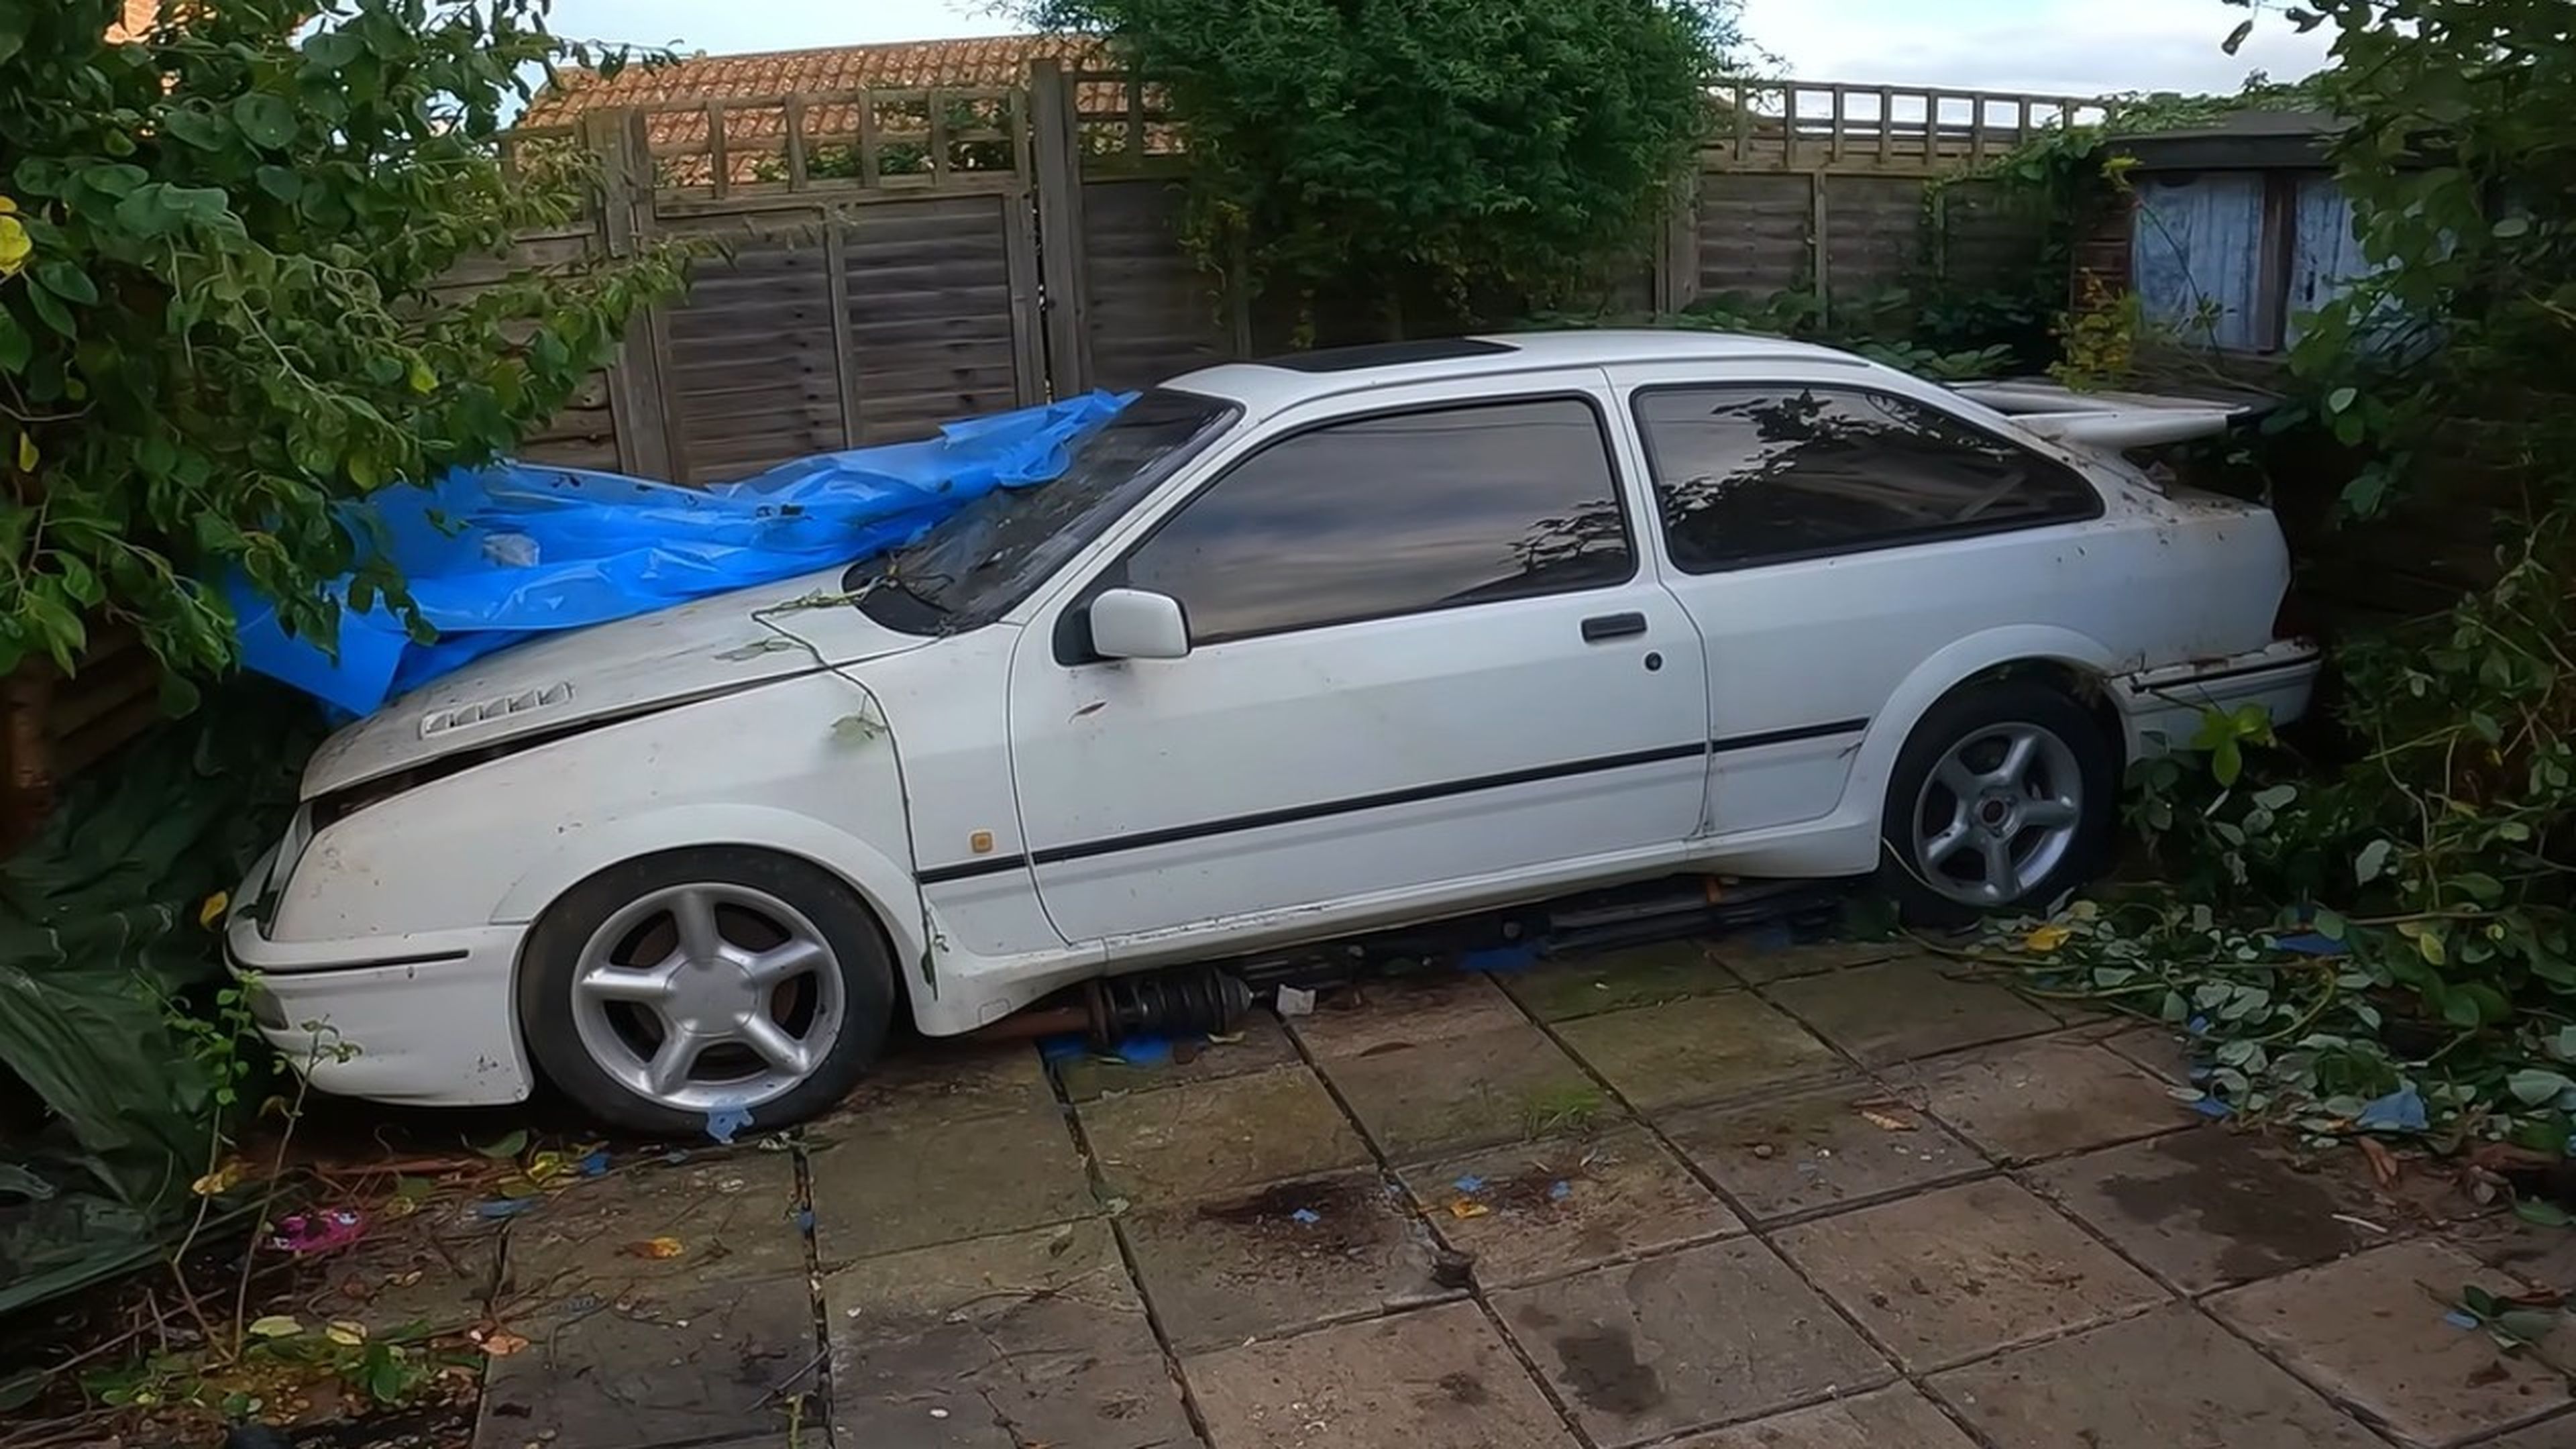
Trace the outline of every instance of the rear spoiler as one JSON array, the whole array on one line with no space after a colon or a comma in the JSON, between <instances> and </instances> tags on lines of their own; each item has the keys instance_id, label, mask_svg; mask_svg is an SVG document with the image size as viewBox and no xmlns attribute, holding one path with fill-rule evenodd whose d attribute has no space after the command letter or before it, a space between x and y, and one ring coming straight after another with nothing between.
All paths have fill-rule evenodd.
<instances>
[{"instance_id":1,"label":"rear spoiler","mask_svg":"<svg viewBox=\"0 0 2576 1449\"><path fill-rule=\"evenodd\" d=\"M1959 385L1953 391L2009 417L2024 431L2070 445L2088 447L2113 453L2213 436L2272 407L2272 399L2243 396L2213 399L2125 392L2078 392L2048 381L2017 380Z\"/></svg>"}]
</instances>

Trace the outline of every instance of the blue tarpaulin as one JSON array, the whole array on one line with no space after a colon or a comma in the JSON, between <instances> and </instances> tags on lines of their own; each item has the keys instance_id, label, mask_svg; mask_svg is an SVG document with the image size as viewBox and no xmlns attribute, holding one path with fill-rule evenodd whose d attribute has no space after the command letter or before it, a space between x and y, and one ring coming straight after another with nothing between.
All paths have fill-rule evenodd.
<instances>
[{"instance_id":1,"label":"blue tarpaulin","mask_svg":"<svg viewBox=\"0 0 2576 1449\"><path fill-rule=\"evenodd\" d=\"M604 473L513 463L453 472L432 486L396 486L373 495L347 517L354 537L383 552L404 577L421 617L439 633L435 644L414 644L392 609L343 610L335 654L283 631L271 606L238 581L232 588L244 664L359 715L480 656L545 632L590 626L861 559L905 544L966 503L992 490L1046 482L1066 470L1072 445L1106 423L1130 398L1095 392L1068 401L948 424L936 439L818 455L731 483L688 487Z\"/></svg>"}]
</instances>

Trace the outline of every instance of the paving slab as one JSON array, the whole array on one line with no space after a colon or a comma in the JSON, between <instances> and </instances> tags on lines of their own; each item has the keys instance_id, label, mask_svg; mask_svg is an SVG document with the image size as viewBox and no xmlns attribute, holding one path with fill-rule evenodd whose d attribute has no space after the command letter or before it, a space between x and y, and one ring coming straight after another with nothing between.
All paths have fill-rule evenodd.
<instances>
[{"instance_id":1,"label":"paving slab","mask_svg":"<svg viewBox=\"0 0 2576 1449\"><path fill-rule=\"evenodd\" d=\"M1627 1257L1742 1231L1742 1223L1645 1130L1627 1126L1592 1135L1494 1148L1400 1171L1413 1199L1444 1240L1475 1257L1476 1282L1488 1289L1562 1275Z\"/></svg>"},{"instance_id":2,"label":"paving slab","mask_svg":"<svg viewBox=\"0 0 2576 1449\"><path fill-rule=\"evenodd\" d=\"M2330 1179L2312 1170L2302 1172L2285 1152L2259 1137L2207 1125L2049 1163L2030 1174L2031 1183L2130 1257L2188 1293L2199 1293L2324 1262L2386 1241L2355 1220Z\"/></svg>"},{"instance_id":3,"label":"paving slab","mask_svg":"<svg viewBox=\"0 0 2576 1449\"><path fill-rule=\"evenodd\" d=\"M1077 1108L1095 1167L1110 1192L1138 1203L1186 1201L1368 1164L1371 1155L1322 1084L1308 1069L1295 1066L1092 1101Z\"/></svg>"},{"instance_id":4,"label":"paving slab","mask_svg":"<svg viewBox=\"0 0 2576 1449\"><path fill-rule=\"evenodd\" d=\"M2143 1025L2121 1030L2087 1034L2111 1051L2170 1085L2183 1085L2189 1083L2193 1064L2187 1038L2177 1030L2159 1025Z\"/></svg>"},{"instance_id":5,"label":"paving slab","mask_svg":"<svg viewBox=\"0 0 2576 1449\"><path fill-rule=\"evenodd\" d=\"M1389 1042L1356 1055L1321 1060L1319 1067L1377 1145L1393 1160L1411 1159L1568 1130L1623 1114L1597 1083L1536 1027L1520 1022L1452 1038L1422 1043Z\"/></svg>"},{"instance_id":6,"label":"paving slab","mask_svg":"<svg viewBox=\"0 0 2576 1449\"><path fill-rule=\"evenodd\" d=\"M1804 1274L1891 1349L1910 1371L1927 1372L2003 1348L2111 1320L2169 1299L2153 1281L2098 1244L2016 1183L1987 1178L1782 1229L1773 1240Z\"/></svg>"},{"instance_id":7,"label":"paving slab","mask_svg":"<svg viewBox=\"0 0 2576 1449\"><path fill-rule=\"evenodd\" d=\"M376 1336L417 1324L436 1334L454 1333L487 1319L500 1277L504 1224L494 1221L457 1225L452 1214L437 1222L425 1211L410 1218L380 1222L356 1244L313 1263L303 1316L311 1320L355 1319Z\"/></svg>"},{"instance_id":8,"label":"paving slab","mask_svg":"<svg viewBox=\"0 0 2576 1449\"><path fill-rule=\"evenodd\" d=\"M1771 1222L1976 1175L1989 1169L1985 1158L1926 1114L1901 1101L1875 1081L1853 1077L1755 1102L1672 1110L1658 1116L1658 1126L1693 1163L1758 1221Z\"/></svg>"},{"instance_id":9,"label":"paving slab","mask_svg":"<svg viewBox=\"0 0 2576 1449\"><path fill-rule=\"evenodd\" d=\"M1083 1102L1118 1093L1144 1091L1235 1076L1297 1063L1297 1050L1279 1019L1266 1010L1257 1010L1238 1026L1237 1040L1175 1045L1169 1058L1140 1064L1105 1054L1083 1053L1055 1062L1055 1073L1069 1101Z\"/></svg>"},{"instance_id":10,"label":"paving slab","mask_svg":"<svg viewBox=\"0 0 2576 1449\"><path fill-rule=\"evenodd\" d=\"M1422 1045L1490 1031L1525 1021L1521 1012L1487 974L1466 972L1443 972L1369 980L1325 996L1312 1014L1290 1019L1290 1029L1318 1061L1354 1057L1396 1045Z\"/></svg>"},{"instance_id":11,"label":"paving slab","mask_svg":"<svg viewBox=\"0 0 2576 1449\"><path fill-rule=\"evenodd\" d=\"M2432 1240L2413 1240L2235 1289L2206 1300L2214 1313L2269 1348L2288 1368L2332 1399L2352 1406L2409 1445L2447 1445L2559 1411L2571 1402L2563 1367L2568 1349L2563 1331L2521 1353L2507 1354L2485 1333L2448 1324L2444 1316L2469 1284L2503 1295L2520 1286L2452 1246Z\"/></svg>"},{"instance_id":12,"label":"paving slab","mask_svg":"<svg viewBox=\"0 0 2576 1449\"><path fill-rule=\"evenodd\" d=\"M547 1197L507 1223L503 1288L494 1301L504 1317L554 1312L570 1302L578 1313L591 1304L721 1275L727 1279L802 1277L807 1264L793 1153L741 1149L687 1155L675 1164L651 1158Z\"/></svg>"},{"instance_id":13,"label":"paving slab","mask_svg":"<svg viewBox=\"0 0 2576 1449\"><path fill-rule=\"evenodd\" d=\"M817 1258L827 1265L947 1241L1059 1223L1100 1210L1062 1110L1050 1105L947 1125L928 1137L908 1124L840 1133L810 1150L808 1165Z\"/></svg>"},{"instance_id":14,"label":"paving slab","mask_svg":"<svg viewBox=\"0 0 2576 1449\"><path fill-rule=\"evenodd\" d=\"M2504 1435L2486 1442L2482 1449L2576 1449L2576 1413L2570 1413Z\"/></svg>"},{"instance_id":15,"label":"paving slab","mask_svg":"<svg viewBox=\"0 0 2576 1449\"><path fill-rule=\"evenodd\" d=\"M1807 943L1769 942L1750 932L1717 937L1711 943L1718 956L1732 974L1749 985L1758 985L1888 960L1909 953L1913 948L1906 941L1823 941Z\"/></svg>"},{"instance_id":16,"label":"paving slab","mask_svg":"<svg viewBox=\"0 0 2576 1449\"><path fill-rule=\"evenodd\" d=\"M2529 1282L2576 1296L2576 1228L2534 1224L2506 1211L2448 1227L2444 1236L2482 1262Z\"/></svg>"},{"instance_id":17,"label":"paving slab","mask_svg":"<svg viewBox=\"0 0 2576 1449\"><path fill-rule=\"evenodd\" d=\"M1894 1377L1883 1360L1780 1258L1758 1242L1737 1238L1490 1296L1505 1325L1594 1443L1623 1445L1770 1412L1824 1396L1874 1388Z\"/></svg>"},{"instance_id":18,"label":"paving slab","mask_svg":"<svg viewBox=\"0 0 2576 1449\"><path fill-rule=\"evenodd\" d=\"M1932 1378L1930 1387L1997 1449L2372 1449L2379 1441L2260 1354L2189 1307L2175 1306L2068 1338L2015 1351Z\"/></svg>"},{"instance_id":19,"label":"paving slab","mask_svg":"<svg viewBox=\"0 0 2576 1449\"><path fill-rule=\"evenodd\" d=\"M1881 1390L1802 1409L1680 1441L1671 1449L1978 1449L1974 1442L1910 1385L1898 1384Z\"/></svg>"},{"instance_id":20,"label":"paving slab","mask_svg":"<svg viewBox=\"0 0 2576 1449\"><path fill-rule=\"evenodd\" d=\"M891 1050L830 1113L807 1128L808 1140L840 1130L890 1126L898 1122L918 1127L1025 1111L1051 1104L1053 1097L1042 1058L1030 1042L995 1044L972 1041L911 1038Z\"/></svg>"},{"instance_id":21,"label":"paving slab","mask_svg":"<svg viewBox=\"0 0 2576 1449\"><path fill-rule=\"evenodd\" d=\"M1529 970L1495 978L1505 991L1533 1016L1546 1021L1563 1021L1610 1011L1666 1003L1738 988L1738 980L1721 966L1708 943L1692 938L1549 961Z\"/></svg>"},{"instance_id":22,"label":"paving slab","mask_svg":"<svg viewBox=\"0 0 2576 1449\"><path fill-rule=\"evenodd\" d=\"M1021 1449L1037 1443L1103 1449L1153 1449L1195 1442L1182 1401L1105 1222L1089 1221L866 1260L823 1279L823 1300L832 1367L834 1439L840 1444L910 1449Z\"/></svg>"},{"instance_id":23,"label":"paving slab","mask_svg":"<svg viewBox=\"0 0 2576 1449\"><path fill-rule=\"evenodd\" d=\"M1185 1359L1182 1367L1214 1449L1573 1449L1578 1443L1475 1304L1456 1303Z\"/></svg>"},{"instance_id":24,"label":"paving slab","mask_svg":"<svg viewBox=\"0 0 2576 1449\"><path fill-rule=\"evenodd\" d=\"M1926 1063L1890 1077L1921 1097L1932 1113L1999 1162L2031 1161L2140 1138L2201 1121L2167 1093L2166 1085L2079 1033L1978 1049Z\"/></svg>"},{"instance_id":25,"label":"paving slab","mask_svg":"<svg viewBox=\"0 0 2576 1449\"><path fill-rule=\"evenodd\" d=\"M682 1285L648 1284L619 1299L544 1320L515 1320L510 1327L530 1340L528 1347L488 1362L476 1436L476 1449L517 1449L534 1442L556 1449L634 1449L772 1432L788 1423L789 1381L813 1363L817 1347L812 1302L802 1283L719 1278Z\"/></svg>"},{"instance_id":26,"label":"paving slab","mask_svg":"<svg viewBox=\"0 0 2576 1449\"><path fill-rule=\"evenodd\" d=\"M1766 989L1766 996L1804 1021L1825 1039L1865 1065L1882 1066L1952 1050L2048 1031L2060 1025L2057 1018L1989 979L1980 979L1963 967L1920 954L1872 965L1782 982Z\"/></svg>"},{"instance_id":27,"label":"paving slab","mask_svg":"<svg viewBox=\"0 0 2576 1449\"><path fill-rule=\"evenodd\" d=\"M1374 1172L1352 1172L1277 1184L1239 1196L1128 1212L1118 1223L1150 1306L1176 1350L1190 1353L1284 1334L1330 1321L1378 1311L1391 1301L1418 1301L1442 1291L1431 1279L1430 1240L1393 1190Z\"/></svg>"},{"instance_id":28,"label":"paving slab","mask_svg":"<svg viewBox=\"0 0 2576 1449\"><path fill-rule=\"evenodd\" d=\"M1564 1023L1556 1029L1560 1039L1631 1104L1646 1113L1670 1106L1733 1099L1832 1074L1844 1066L1834 1053L1793 1019L1749 993L1734 993L1609 1013Z\"/></svg>"}]
</instances>

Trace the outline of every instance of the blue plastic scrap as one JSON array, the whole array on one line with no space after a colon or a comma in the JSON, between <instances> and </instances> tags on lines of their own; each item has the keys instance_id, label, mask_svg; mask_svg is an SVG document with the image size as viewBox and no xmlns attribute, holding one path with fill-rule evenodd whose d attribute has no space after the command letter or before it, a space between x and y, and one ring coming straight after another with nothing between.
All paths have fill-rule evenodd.
<instances>
[{"instance_id":1,"label":"blue plastic scrap","mask_svg":"<svg viewBox=\"0 0 2576 1449\"><path fill-rule=\"evenodd\" d=\"M815 455L739 481L690 487L605 473L512 462L453 472L433 484L392 486L342 510L341 522L369 553L393 563L438 642L417 645L385 605L342 614L336 653L285 633L271 605L238 579L229 583L244 664L358 715L486 654L544 633L586 627L853 562L906 544L972 500L993 490L1044 484L1068 468L1072 446L1108 422L1134 395L1095 394L946 425L935 439ZM348 580L331 590L345 605Z\"/></svg>"},{"instance_id":2,"label":"blue plastic scrap","mask_svg":"<svg viewBox=\"0 0 2576 1449\"><path fill-rule=\"evenodd\" d=\"M2425 1105L2416 1087L2409 1084L2364 1105L2354 1120L2354 1126L2366 1131L2422 1132L2428 1130L2429 1123Z\"/></svg>"},{"instance_id":3,"label":"blue plastic scrap","mask_svg":"<svg viewBox=\"0 0 2576 1449\"><path fill-rule=\"evenodd\" d=\"M1298 1208L1290 1214L1292 1220L1302 1225L1313 1225L1321 1222L1321 1215L1311 1209L1305 1208Z\"/></svg>"},{"instance_id":4,"label":"blue plastic scrap","mask_svg":"<svg viewBox=\"0 0 2576 1449\"><path fill-rule=\"evenodd\" d=\"M724 1107L706 1112L705 1131L712 1140L720 1144L731 1145L740 1131L753 1124L750 1110L736 1107Z\"/></svg>"}]
</instances>

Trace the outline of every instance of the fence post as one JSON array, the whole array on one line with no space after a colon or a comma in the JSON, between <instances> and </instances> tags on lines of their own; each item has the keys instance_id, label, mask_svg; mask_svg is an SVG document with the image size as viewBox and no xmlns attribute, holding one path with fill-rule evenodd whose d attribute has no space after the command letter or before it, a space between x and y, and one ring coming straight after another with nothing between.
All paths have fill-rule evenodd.
<instances>
[{"instance_id":1,"label":"fence post","mask_svg":"<svg viewBox=\"0 0 2576 1449\"><path fill-rule=\"evenodd\" d=\"M675 478L663 362L667 349L663 310L658 303L631 322L607 371L608 399L621 472L658 479ZM641 114L629 111L595 112L583 118L583 143L598 162L600 243L611 259L632 256L652 230L653 164Z\"/></svg>"},{"instance_id":2,"label":"fence post","mask_svg":"<svg viewBox=\"0 0 2576 1449\"><path fill-rule=\"evenodd\" d=\"M1700 271L1698 211L1700 160L1694 153L1689 177L1680 187L1669 206L1658 245L1653 305L1658 316L1671 316L1686 310L1697 298Z\"/></svg>"},{"instance_id":3,"label":"fence post","mask_svg":"<svg viewBox=\"0 0 2576 1449\"><path fill-rule=\"evenodd\" d=\"M1830 323L1829 232L1828 228L1827 177L1822 170L1809 172L1811 194L1810 245L1812 249L1812 280L1817 300L1817 320L1820 326Z\"/></svg>"},{"instance_id":4,"label":"fence post","mask_svg":"<svg viewBox=\"0 0 2576 1449\"><path fill-rule=\"evenodd\" d=\"M1042 306L1045 318L1046 366L1053 396L1061 398L1089 390L1092 378L1082 240L1082 175L1075 93L1057 59L1036 60L1031 71L1031 105L1035 150L1032 182L1036 199Z\"/></svg>"}]
</instances>

